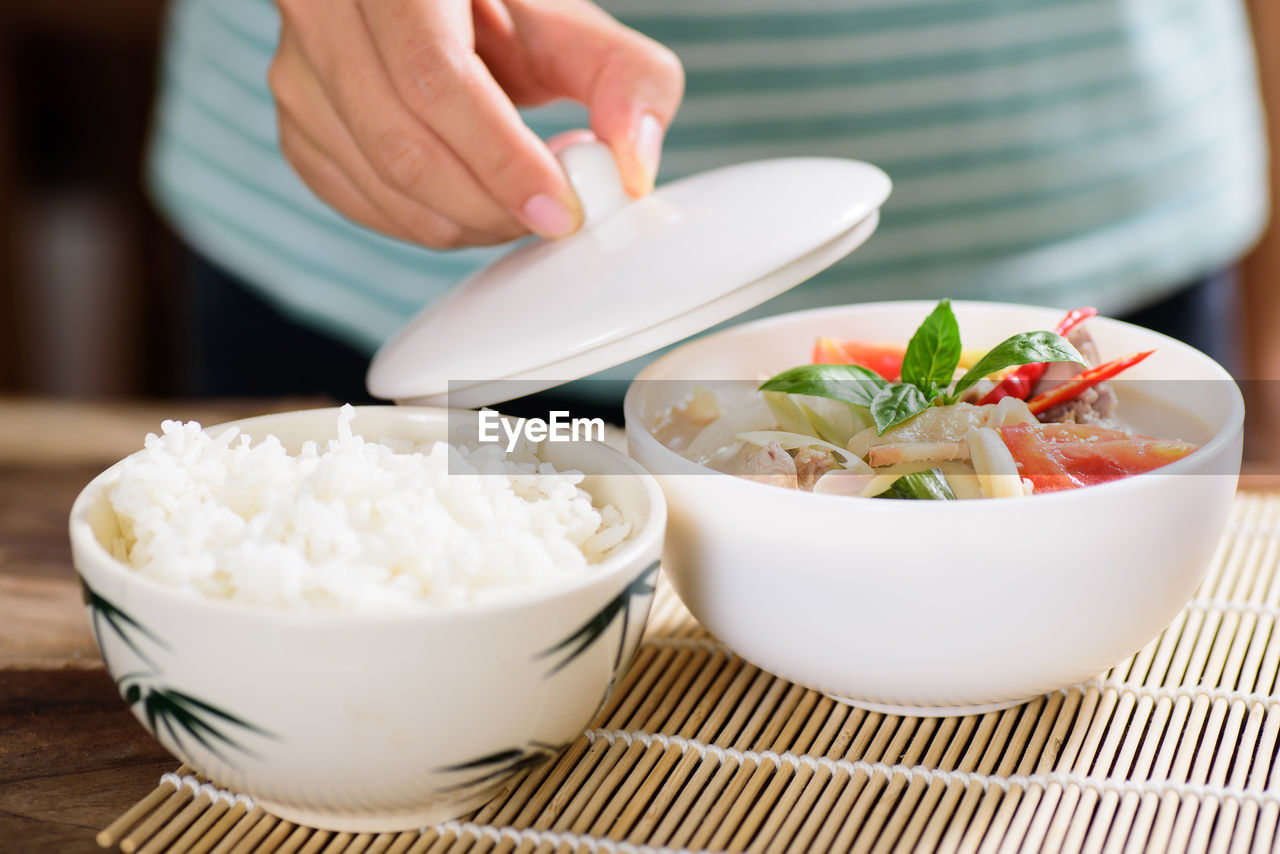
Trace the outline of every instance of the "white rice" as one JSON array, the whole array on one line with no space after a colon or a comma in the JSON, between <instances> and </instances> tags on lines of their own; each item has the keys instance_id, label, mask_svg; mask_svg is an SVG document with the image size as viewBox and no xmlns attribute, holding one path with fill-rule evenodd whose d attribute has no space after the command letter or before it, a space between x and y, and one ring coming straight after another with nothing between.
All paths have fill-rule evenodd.
<instances>
[{"instance_id":1,"label":"white rice","mask_svg":"<svg viewBox=\"0 0 1280 854\"><path fill-rule=\"evenodd\" d=\"M273 435L255 443L232 428L213 439L197 422L164 421L161 435L148 435L144 450L128 459L109 497L123 531L114 548L117 557L158 581L199 595L276 608L367 611L423 605L452 609L497 600L587 572L631 531L613 506L595 507L577 471L558 472L526 448L508 457L496 445L470 449L439 442L415 445L401 441L370 442L351 433L352 407L342 408L337 438L322 448L309 441L298 455L290 455Z\"/></svg>"}]
</instances>

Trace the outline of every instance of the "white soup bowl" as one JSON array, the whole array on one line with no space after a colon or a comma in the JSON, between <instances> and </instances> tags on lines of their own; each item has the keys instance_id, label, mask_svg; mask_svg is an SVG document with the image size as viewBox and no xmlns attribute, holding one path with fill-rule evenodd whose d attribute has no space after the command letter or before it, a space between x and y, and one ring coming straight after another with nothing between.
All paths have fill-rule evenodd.
<instances>
[{"instance_id":1,"label":"white soup bowl","mask_svg":"<svg viewBox=\"0 0 1280 854\"><path fill-rule=\"evenodd\" d=\"M656 476L667 498L670 517L662 566L681 598L704 627L743 657L769 672L838 698L883 711L931 714L976 712L1008 705L1089 679L1142 647L1171 621L1203 579L1231 509L1241 455L1243 402L1231 377L1209 357L1168 337L1125 323L1098 318L1088 324L1104 359L1156 347L1156 355L1127 373L1118 414L1146 434L1203 443L1195 453L1154 473L1076 490L1020 498L965 501L892 501L800 492L711 472L663 446L651 432L660 413L700 385L714 387L718 381L752 381L807 362L816 336L905 343L934 305L922 301L828 307L749 323L681 346L650 364L633 382L624 404L631 455ZM1019 331L1054 328L1061 310L991 303L955 303L965 347L988 347Z\"/></svg>"}]
</instances>

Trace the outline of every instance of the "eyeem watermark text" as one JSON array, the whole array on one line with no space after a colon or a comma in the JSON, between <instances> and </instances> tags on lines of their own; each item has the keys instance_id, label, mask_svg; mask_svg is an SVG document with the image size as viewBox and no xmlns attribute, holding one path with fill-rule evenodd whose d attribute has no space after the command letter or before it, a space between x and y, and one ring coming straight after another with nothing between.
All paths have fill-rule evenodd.
<instances>
[{"instance_id":1,"label":"eyeem watermark text","mask_svg":"<svg viewBox=\"0 0 1280 854\"><path fill-rule=\"evenodd\" d=\"M505 417L495 410L481 410L478 414L478 440L482 443L491 443L505 440L506 451L511 453L522 438L534 443L545 441L554 442L604 441L604 421L600 418L571 418L567 410L553 410L548 413L549 419Z\"/></svg>"}]
</instances>

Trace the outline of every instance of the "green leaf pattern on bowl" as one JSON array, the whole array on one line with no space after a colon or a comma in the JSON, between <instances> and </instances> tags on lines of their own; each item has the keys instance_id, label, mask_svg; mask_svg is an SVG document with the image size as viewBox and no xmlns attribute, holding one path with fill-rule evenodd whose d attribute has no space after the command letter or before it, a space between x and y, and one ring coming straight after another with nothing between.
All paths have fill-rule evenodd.
<instances>
[{"instance_id":1,"label":"green leaf pattern on bowl","mask_svg":"<svg viewBox=\"0 0 1280 854\"><path fill-rule=\"evenodd\" d=\"M545 674L550 677L570 664L601 638L617 618L621 615L621 630L614 662L615 678L622 665L626 650L626 639L630 625L633 600L651 596L656 588L654 580L660 564L656 560L644 570L586 622L563 640L538 654L535 659L545 658L564 652L564 657Z\"/></svg>"},{"instance_id":2,"label":"green leaf pattern on bowl","mask_svg":"<svg viewBox=\"0 0 1280 854\"><path fill-rule=\"evenodd\" d=\"M534 768L557 754L566 745L553 745L531 740L525 748L510 748L468 761L435 769L442 773L451 773L477 770L482 773L478 776L471 778L442 790L446 792L455 792L489 783L494 783L508 776Z\"/></svg>"},{"instance_id":3,"label":"green leaf pattern on bowl","mask_svg":"<svg viewBox=\"0 0 1280 854\"><path fill-rule=\"evenodd\" d=\"M84 602L89 611L91 627L99 649L110 670L102 633L104 624L146 665L147 669L132 671L115 679L122 698L132 707L140 704L147 729L158 739L162 729L180 750L186 751L189 743L194 741L225 763L231 764L225 752L228 747L251 757L256 755L228 732L237 731L277 739L276 735L203 700L165 685L158 665L142 648L142 641L148 641L163 650L170 649L165 642L95 590L81 576L80 583Z\"/></svg>"},{"instance_id":4,"label":"green leaf pattern on bowl","mask_svg":"<svg viewBox=\"0 0 1280 854\"><path fill-rule=\"evenodd\" d=\"M165 650L170 649L164 641L80 579L82 592L96 642L106 662L107 654L103 641L103 626L111 630L148 668L127 673L115 680L122 697L131 706L140 705L148 730L158 738L162 729L173 743L183 750L192 740L229 765L226 748L254 757L254 752L236 739L244 732L277 739L276 735L206 701L164 685L158 664L143 650L143 640ZM659 563L655 560L595 614L562 641L535 656L536 660L563 653L563 657L545 674L550 677L576 660L621 617L621 628L614 660L614 671L605 699L606 703L623 665L634 602L653 595ZM526 747L516 747L439 769L443 772L481 771L478 776L450 787L447 791L456 791L493 782L539 765L564 748L532 740Z\"/></svg>"}]
</instances>

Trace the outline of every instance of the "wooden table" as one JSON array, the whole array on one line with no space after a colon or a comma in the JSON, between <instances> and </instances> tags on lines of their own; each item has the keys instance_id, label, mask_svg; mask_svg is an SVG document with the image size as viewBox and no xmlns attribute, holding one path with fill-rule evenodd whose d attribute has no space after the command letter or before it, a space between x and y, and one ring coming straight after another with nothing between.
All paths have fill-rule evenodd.
<instances>
[{"instance_id":1,"label":"wooden table","mask_svg":"<svg viewBox=\"0 0 1280 854\"><path fill-rule=\"evenodd\" d=\"M0 399L0 851L96 852L95 834L155 786L160 774L174 769L176 761L134 720L105 671L88 628L73 572L66 527L70 506L81 488L102 469L140 447L144 436L167 418L194 419L208 424L261 413L318 405L323 401L268 401L225 403L74 404Z\"/></svg>"}]
</instances>

